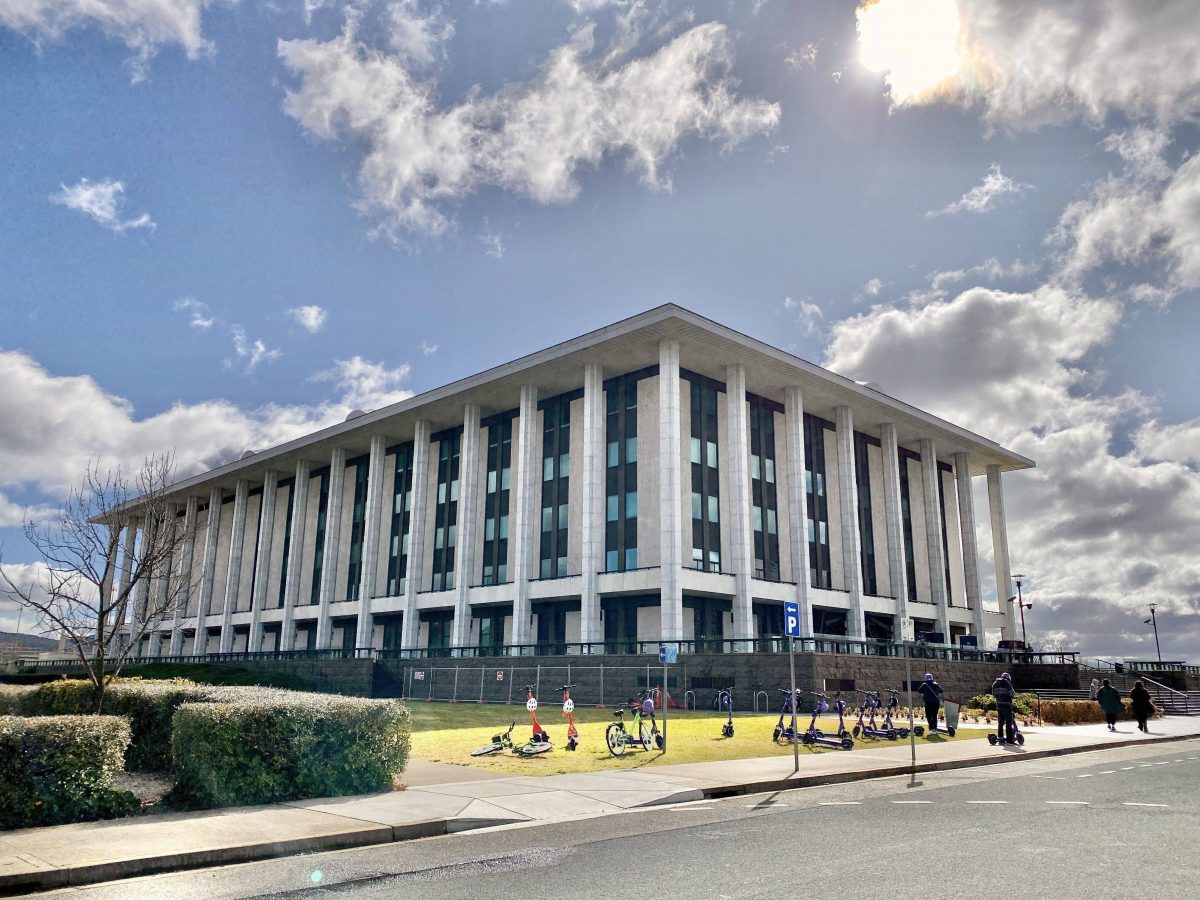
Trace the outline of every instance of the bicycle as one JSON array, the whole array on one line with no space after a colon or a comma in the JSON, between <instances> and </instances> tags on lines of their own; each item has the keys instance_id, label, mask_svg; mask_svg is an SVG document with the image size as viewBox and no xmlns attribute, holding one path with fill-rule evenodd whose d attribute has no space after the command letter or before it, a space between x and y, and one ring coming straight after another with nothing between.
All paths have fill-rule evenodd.
<instances>
[{"instance_id":1,"label":"bicycle","mask_svg":"<svg viewBox=\"0 0 1200 900\"><path fill-rule=\"evenodd\" d=\"M606 730L606 744L611 754L616 757L622 756L629 747L633 746L648 751L655 746L654 733L658 730L647 727L643 715L649 703L649 712L653 716L653 701L648 699L647 692L641 692L643 699L640 704L630 699L626 705L615 707L613 714L617 721L609 724ZM633 712L633 718L629 730L626 729L624 718L626 712Z\"/></svg>"}]
</instances>

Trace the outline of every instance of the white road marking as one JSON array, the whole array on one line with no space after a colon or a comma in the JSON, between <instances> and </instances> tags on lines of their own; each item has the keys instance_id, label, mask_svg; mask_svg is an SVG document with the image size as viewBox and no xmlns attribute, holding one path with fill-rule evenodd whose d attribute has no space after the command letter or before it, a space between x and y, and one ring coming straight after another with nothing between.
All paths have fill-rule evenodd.
<instances>
[{"instance_id":1,"label":"white road marking","mask_svg":"<svg viewBox=\"0 0 1200 900\"><path fill-rule=\"evenodd\" d=\"M770 801L765 803L750 805L745 808L749 809L762 809L786 807L789 804Z\"/></svg>"},{"instance_id":2,"label":"white road marking","mask_svg":"<svg viewBox=\"0 0 1200 900\"><path fill-rule=\"evenodd\" d=\"M1188 760L1196 760L1199 758L1197 757L1189 757Z\"/></svg>"},{"instance_id":3,"label":"white road marking","mask_svg":"<svg viewBox=\"0 0 1200 900\"><path fill-rule=\"evenodd\" d=\"M1141 764L1139 764L1139 767L1144 767L1146 768L1153 767L1153 764L1145 763Z\"/></svg>"},{"instance_id":4,"label":"white road marking","mask_svg":"<svg viewBox=\"0 0 1200 900\"><path fill-rule=\"evenodd\" d=\"M924 800L893 800L889 802L894 804L905 805L932 804L934 801Z\"/></svg>"},{"instance_id":5,"label":"white road marking","mask_svg":"<svg viewBox=\"0 0 1200 900\"><path fill-rule=\"evenodd\" d=\"M1170 761L1161 761L1154 764L1159 766L1163 765L1167 765L1170 764Z\"/></svg>"},{"instance_id":6,"label":"white road marking","mask_svg":"<svg viewBox=\"0 0 1200 900\"><path fill-rule=\"evenodd\" d=\"M1091 805L1086 801L1043 801L1050 805Z\"/></svg>"},{"instance_id":7,"label":"white road marking","mask_svg":"<svg viewBox=\"0 0 1200 900\"><path fill-rule=\"evenodd\" d=\"M1137 807L1166 808L1171 808L1166 804L1145 803L1135 802L1126 802L1122 805L1128 806Z\"/></svg>"},{"instance_id":8,"label":"white road marking","mask_svg":"<svg viewBox=\"0 0 1200 900\"><path fill-rule=\"evenodd\" d=\"M993 805L1007 805L1010 801L998 800L968 800L967 803L970 804Z\"/></svg>"},{"instance_id":9,"label":"white road marking","mask_svg":"<svg viewBox=\"0 0 1200 900\"><path fill-rule=\"evenodd\" d=\"M818 805L825 806L832 806L855 805L861 805L860 801L831 801L827 802L822 802Z\"/></svg>"},{"instance_id":10,"label":"white road marking","mask_svg":"<svg viewBox=\"0 0 1200 900\"><path fill-rule=\"evenodd\" d=\"M1034 775L1030 777L1036 778L1054 780L1068 780L1064 777L1055 776L1039 775Z\"/></svg>"},{"instance_id":11,"label":"white road marking","mask_svg":"<svg viewBox=\"0 0 1200 900\"><path fill-rule=\"evenodd\" d=\"M1076 776L1076 777L1081 778L1094 777L1095 773L1087 773L1085 774L1081 774Z\"/></svg>"},{"instance_id":12,"label":"white road marking","mask_svg":"<svg viewBox=\"0 0 1200 900\"><path fill-rule=\"evenodd\" d=\"M669 808L672 811L692 811L694 810L699 811L710 810L714 808L710 806L677 806Z\"/></svg>"},{"instance_id":13,"label":"white road marking","mask_svg":"<svg viewBox=\"0 0 1200 900\"><path fill-rule=\"evenodd\" d=\"M1109 774L1113 774L1117 771L1115 770L1108 770L1098 773L1102 775Z\"/></svg>"},{"instance_id":14,"label":"white road marking","mask_svg":"<svg viewBox=\"0 0 1200 900\"><path fill-rule=\"evenodd\" d=\"M1127 767L1121 767L1121 771L1127 771L1136 768L1135 766L1131 766Z\"/></svg>"}]
</instances>

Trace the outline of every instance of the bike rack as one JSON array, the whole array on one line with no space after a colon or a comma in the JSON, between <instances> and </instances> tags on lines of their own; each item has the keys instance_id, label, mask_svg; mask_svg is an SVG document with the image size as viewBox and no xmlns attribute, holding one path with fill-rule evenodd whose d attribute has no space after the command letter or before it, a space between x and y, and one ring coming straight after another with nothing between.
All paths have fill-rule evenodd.
<instances>
[{"instance_id":1,"label":"bike rack","mask_svg":"<svg viewBox=\"0 0 1200 900\"><path fill-rule=\"evenodd\" d=\"M696 707L696 700L695 693L691 690L684 691L683 708L686 710L690 708L691 710L695 711ZM690 695L691 701L691 707L688 706L688 699Z\"/></svg>"},{"instance_id":2,"label":"bike rack","mask_svg":"<svg viewBox=\"0 0 1200 900\"><path fill-rule=\"evenodd\" d=\"M769 712L770 706L770 699L769 694L765 691L761 690L754 693L753 706L755 714L759 714L759 696L761 695L764 699L764 710Z\"/></svg>"}]
</instances>

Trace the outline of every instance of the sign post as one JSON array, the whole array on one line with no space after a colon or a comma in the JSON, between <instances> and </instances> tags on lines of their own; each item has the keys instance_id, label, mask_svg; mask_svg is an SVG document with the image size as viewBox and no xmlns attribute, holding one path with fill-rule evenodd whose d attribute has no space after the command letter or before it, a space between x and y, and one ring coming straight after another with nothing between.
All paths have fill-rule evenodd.
<instances>
[{"instance_id":1,"label":"sign post","mask_svg":"<svg viewBox=\"0 0 1200 900\"><path fill-rule=\"evenodd\" d=\"M659 662L663 665L662 716L663 721L662 736L663 746L661 752L665 753L667 745L667 710L669 705L668 692L668 665L677 663L678 655L678 646L659 645Z\"/></svg>"},{"instance_id":2,"label":"sign post","mask_svg":"<svg viewBox=\"0 0 1200 900\"><path fill-rule=\"evenodd\" d=\"M906 668L906 676L908 699L909 736L911 757L910 787L916 785L916 759L915 728L914 724L911 663L912 647L911 642L905 641L901 643L905 654ZM933 727L936 728L936 721Z\"/></svg>"},{"instance_id":3,"label":"sign post","mask_svg":"<svg viewBox=\"0 0 1200 900\"><path fill-rule=\"evenodd\" d=\"M790 686L791 690L790 699L792 712L791 723L794 763L794 773L798 773L799 766L798 745L797 703L794 656L795 650L795 639L800 636L800 622L799 603L788 601L784 603L785 632L789 639L789 656Z\"/></svg>"}]
</instances>

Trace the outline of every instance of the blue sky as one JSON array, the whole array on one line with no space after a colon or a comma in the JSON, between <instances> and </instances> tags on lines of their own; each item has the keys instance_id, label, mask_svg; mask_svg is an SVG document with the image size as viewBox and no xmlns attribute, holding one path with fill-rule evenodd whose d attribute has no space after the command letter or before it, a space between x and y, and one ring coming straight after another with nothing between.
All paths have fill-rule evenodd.
<instances>
[{"instance_id":1,"label":"blue sky","mask_svg":"<svg viewBox=\"0 0 1200 900\"><path fill-rule=\"evenodd\" d=\"M670 300L967 424L1038 460L1038 472L1009 479L1011 541L1038 599L1029 624L1054 640L1113 655L1147 652L1139 609L1160 602L1175 653L1200 652L1200 494L1195 341L1200 332L1200 171L1196 168L1200 15L1192 3L882 1L864 10L843 2L613 0L297 2L0 2L0 369L0 535L5 560L36 572L18 528L23 510L54 507L90 457L128 462L173 446L190 470L467 374Z\"/></svg>"}]
</instances>

